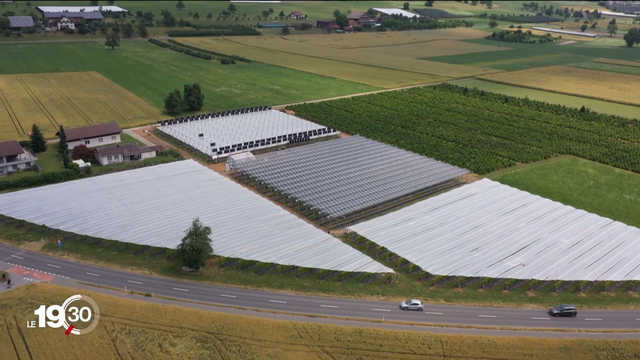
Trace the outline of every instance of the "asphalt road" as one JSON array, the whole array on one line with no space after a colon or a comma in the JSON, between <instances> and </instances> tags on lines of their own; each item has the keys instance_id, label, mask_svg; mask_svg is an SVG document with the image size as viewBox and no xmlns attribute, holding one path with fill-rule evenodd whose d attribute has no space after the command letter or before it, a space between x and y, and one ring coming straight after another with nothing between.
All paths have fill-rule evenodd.
<instances>
[{"instance_id":1,"label":"asphalt road","mask_svg":"<svg viewBox=\"0 0 640 360\"><path fill-rule=\"evenodd\" d=\"M170 279L115 270L54 257L33 252L0 243L0 261L5 263L43 272L79 281L117 288L147 292L163 296L209 303L296 313L355 318L448 324L511 327L581 329L640 329L640 311L624 310L609 311L599 310L579 311L577 318L552 318L542 309L519 309L425 304L424 312L406 311L400 310L397 302L371 301L290 294L261 291L211 285Z\"/></svg>"}]
</instances>

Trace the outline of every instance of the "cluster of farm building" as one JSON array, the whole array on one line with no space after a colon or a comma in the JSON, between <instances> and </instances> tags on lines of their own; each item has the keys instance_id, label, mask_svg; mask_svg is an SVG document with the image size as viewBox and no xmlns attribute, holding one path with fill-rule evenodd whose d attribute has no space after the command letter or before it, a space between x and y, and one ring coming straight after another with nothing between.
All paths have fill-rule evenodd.
<instances>
[{"instance_id":1,"label":"cluster of farm building","mask_svg":"<svg viewBox=\"0 0 640 360\"><path fill-rule=\"evenodd\" d=\"M555 202L487 179L473 181L470 171L354 134L348 134L298 117L291 112L264 106L164 120L155 125L155 130L209 158L212 162L225 163L225 169L214 170L190 159L8 193L0 195L0 214L77 234L150 246L176 248L194 218L211 227L214 251L217 255L269 263L321 269L370 273L389 273L394 271L340 240L335 233L356 233L395 253L431 274L453 276L507 278L515 279L617 281L640 279L640 229ZM69 148L82 145L93 148L104 163L134 161L154 154L163 148L120 144L120 128L113 123L67 130ZM0 144L0 165L11 166L12 162L36 161L14 141Z\"/></svg>"}]
</instances>

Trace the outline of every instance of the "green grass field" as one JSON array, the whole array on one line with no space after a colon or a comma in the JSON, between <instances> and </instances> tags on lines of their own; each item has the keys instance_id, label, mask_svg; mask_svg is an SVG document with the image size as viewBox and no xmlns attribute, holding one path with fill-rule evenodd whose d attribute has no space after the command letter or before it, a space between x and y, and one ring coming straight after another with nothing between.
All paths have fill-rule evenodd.
<instances>
[{"instance_id":1,"label":"green grass field","mask_svg":"<svg viewBox=\"0 0 640 360\"><path fill-rule=\"evenodd\" d=\"M378 88L260 63L239 63L227 66L163 49L141 40L121 41L121 47L114 50L106 48L99 42L46 43L32 44L0 44L0 74L38 73L95 70L159 109L163 109L163 100L172 89L182 90L183 85L196 82L200 84L205 95L203 111L220 111L260 105L275 105L376 90ZM37 54L46 54L46 56L34 56Z\"/></svg>"},{"instance_id":2,"label":"green grass field","mask_svg":"<svg viewBox=\"0 0 640 360\"><path fill-rule=\"evenodd\" d=\"M491 174L487 177L513 187L606 217L620 221L640 228L640 175L582 159L563 156L540 162L526 165L520 165Z\"/></svg>"},{"instance_id":3,"label":"green grass field","mask_svg":"<svg viewBox=\"0 0 640 360\"><path fill-rule=\"evenodd\" d=\"M640 115L638 112L638 107L581 97L555 93L544 91L509 85L500 84L476 79L467 79L469 80L451 81L450 83L460 86L465 86L471 88L476 87L481 90L523 98L527 97L532 100L544 101L554 104L564 105L570 107L580 108L584 106L588 107L597 112L631 118L638 118Z\"/></svg>"},{"instance_id":4,"label":"green grass field","mask_svg":"<svg viewBox=\"0 0 640 360\"><path fill-rule=\"evenodd\" d=\"M619 48L609 47L595 48L591 46L584 46L577 44L559 46L553 43L543 44L530 44L508 43L482 39L476 40L463 40L472 43L484 45L494 45L498 44L504 47L514 49L509 51L488 52L427 58L431 61L436 61L454 64L482 67L512 71L555 65L566 65L588 61L594 58L602 57L613 59L634 61L640 59L640 48Z\"/></svg>"}]
</instances>

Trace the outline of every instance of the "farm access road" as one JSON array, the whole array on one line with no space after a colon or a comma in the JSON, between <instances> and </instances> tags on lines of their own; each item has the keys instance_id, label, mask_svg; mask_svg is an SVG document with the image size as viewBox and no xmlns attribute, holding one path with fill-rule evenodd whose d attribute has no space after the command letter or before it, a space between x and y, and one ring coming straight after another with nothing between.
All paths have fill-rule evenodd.
<instances>
[{"instance_id":1,"label":"farm access road","mask_svg":"<svg viewBox=\"0 0 640 360\"><path fill-rule=\"evenodd\" d=\"M596 310L580 311L577 318L551 318L544 309L518 309L425 304L424 312L401 311L396 302L349 299L279 293L212 285L139 274L96 266L42 254L0 243L0 267L12 273L18 274L25 269L34 273L35 278L50 276L51 280L43 280L69 286L66 279L120 289L135 290L139 292L147 292L166 297L219 305L297 314L344 318L344 320L330 319L319 319L283 314L269 314L225 308L215 308L216 311L239 311L245 315L290 317L300 321L318 321L342 325L351 320L355 326L380 327L384 325L399 329L404 325L392 324L378 324L356 320L378 320L445 325L469 325L487 327L510 327L548 329L637 330L640 325L640 312L627 310L607 311ZM454 328L427 328L416 326L404 326L404 330L415 330L503 336L570 337L612 339L640 339L640 333L597 333L489 330ZM177 305L192 306L196 305L177 301Z\"/></svg>"}]
</instances>

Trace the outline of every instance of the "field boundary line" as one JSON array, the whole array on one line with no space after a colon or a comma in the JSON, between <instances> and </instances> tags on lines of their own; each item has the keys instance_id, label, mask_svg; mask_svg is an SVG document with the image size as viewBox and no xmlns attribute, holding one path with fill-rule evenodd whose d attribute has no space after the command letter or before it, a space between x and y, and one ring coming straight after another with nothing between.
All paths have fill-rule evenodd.
<instances>
[{"instance_id":1,"label":"field boundary line","mask_svg":"<svg viewBox=\"0 0 640 360\"><path fill-rule=\"evenodd\" d=\"M29 348L29 346L22 330L19 324L20 324L18 320L16 315L14 314L13 316L16 323L16 326L18 333L20 336L24 344L26 350L28 354L30 359L33 360L33 356Z\"/></svg>"},{"instance_id":2,"label":"field boundary line","mask_svg":"<svg viewBox=\"0 0 640 360\"><path fill-rule=\"evenodd\" d=\"M83 112L79 107L54 84L51 81L47 76L43 76L43 78L54 90L74 108L85 120L89 125L95 125L95 124L88 115Z\"/></svg>"},{"instance_id":3,"label":"field boundary line","mask_svg":"<svg viewBox=\"0 0 640 360\"><path fill-rule=\"evenodd\" d=\"M476 76L477 79L505 85L515 86L518 87L531 89L543 91L565 95L574 96L584 98L620 104L625 105L632 106L640 108L640 103L633 103L622 101L591 96L555 90L547 89L540 87L512 83L500 80L492 79L486 77L484 75L480 76ZM521 71L526 71L525 69Z\"/></svg>"},{"instance_id":4,"label":"field boundary line","mask_svg":"<svg viewBox=\"0 0 640 360\"><path fill-rule=\"evenodd\" d=\"M0 101L2 102L3 106L7 112L18 134L20 134L20 130L22 130L22 135L26 134L22 125L19 121L8 100L4 94L4 93L0 88ZM18 129L18 126L20 126L20 129Z\"/></svg>"},{"instance_id":5,"label":"field boundary line","mask_svg":"<svg viewBox=\"0 0 640 360\"><path fill-rule=\"evenodd\" d=\"M54 127L56 129L58 129L60 125L57 122L53 116L46 108L42 103L37 96L29 87L20 76L16 77L25 90L40 109L45 116Z\"/></svg>"},{"instance_id":6,"label":"field boundary line","mask_svg":"<svg viewBox=\"0 0 640 360\"><path fill-rule=\"evenodd\" d=\"M118 117L120 117L123 121L127 120L119 113L103 100L89 90L76 79L73 77L69 77L70 80L74 82L93 98L100 104L106 108L112 113Z\"/></svg>"},{"instance_id":7,"label":"field boundary line","mask_svg":"<svg viewBox=\"0 0 640 360\"><path fill-rule=\"evenodd\" d=\"M19 360L19 353L12 335L11 336L11 331L9 327L9 322L7 318L5 318L5 327L15 353L17 359L18 358Z\"/></svg>"},{"instance_id":8,"label":"field boundary line","mask_svg":"<svg viewBox=\"0 0 640 360\"><path fill-rule=\"evenodd\" d=\"M338 63L345 63L371 67L405 72L415 74L436 76L445 78L454 79L458 78L454 76L446 76L442 74L425 72L421 72L404 69L395 68L387 67L379 65L375 65L364 63L360 63L352 61L340 60L325 57L308 55L296 53L288 51L283 51L279 50L276 52L312 58L334 61ZM273 52L275 50L255 45L249 45L239 42L225 38L226 40L238 45L253 47L259 49ZM480 74L462 76L465 77L478 76L482 75L486 75L498 72L502 72L505 70L499 70L487 68L480 68L493 71ZM473 68L473 66L442 63L440 64L451 65Z\"/></svg>"},{"instance_id":9,"label":"field boundary line","mask_svg":"<svg viewBox=\"0 0 640 360\"><path fill-rule=\"evenodd\" d=\"M134 101L128 96L119 91L117 88L111 85L100 78L95 76L93 72L86 72L87 75L103 85L111 89L115 93L124 99L132 105L137 108L142 112L146 114L150 117L155 120L159 120L160 118L159 116L155 115Z\"/></svg>"}]
</instances>

